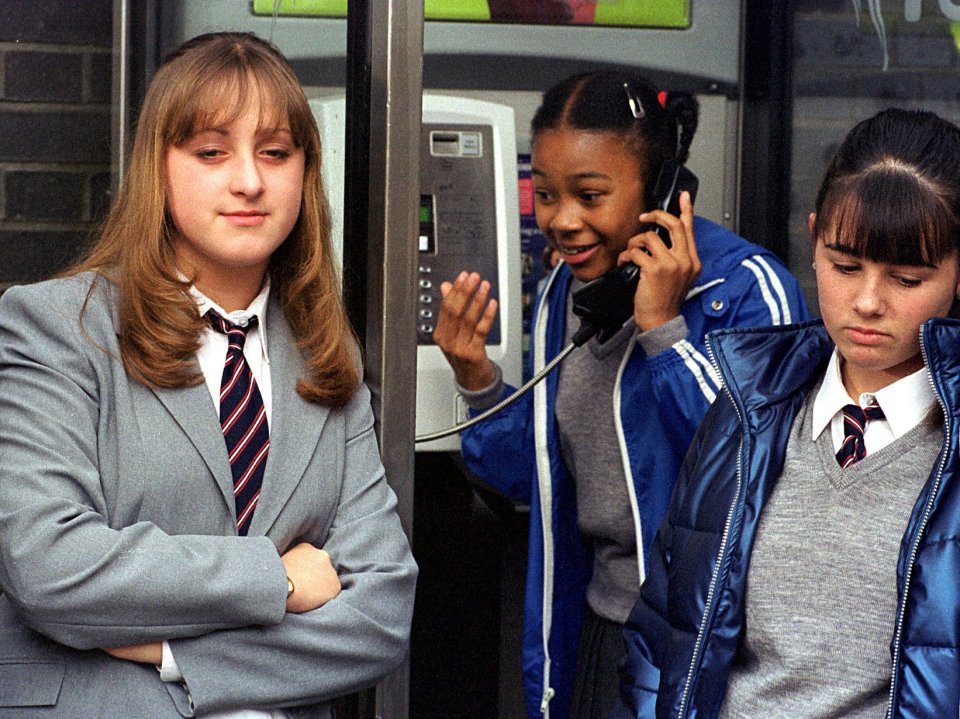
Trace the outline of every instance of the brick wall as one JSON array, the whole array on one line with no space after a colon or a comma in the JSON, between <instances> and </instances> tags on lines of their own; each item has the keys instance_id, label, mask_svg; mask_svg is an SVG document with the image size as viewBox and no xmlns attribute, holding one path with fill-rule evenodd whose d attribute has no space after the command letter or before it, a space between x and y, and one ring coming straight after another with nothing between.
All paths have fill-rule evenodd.
<instances>
[{"instance_id":1,"label":"brick wall","mask_svg":"<svg viewBox=\"0 0 960 719\"><path fill-rule=\"evenodd\" d=\"M107 0L6 0L0 3L0 286L43 278L68 264L96 227L109 203L110 180L112 3Z\"/></svg>"},{"instance_id":2,"label":"brick wall","mask_svg":"<svg viewBox=\"0 0 960 719\"><path fill-rule=\"evenodd\" d=\"M851 0L795 0L793 84L793 141L791 159L790 264L814 310L816 302L807 223L824 169L845 135L854 124L889 106L929 109L954 122L960 123L960 57L951 24L934 2L923 2L920 20L912 23L906 19L904 0L883 0L882 5L889 61L884 71L882 45L868 14L865 0L859 24Z\"/></svg>"}]
</instances>

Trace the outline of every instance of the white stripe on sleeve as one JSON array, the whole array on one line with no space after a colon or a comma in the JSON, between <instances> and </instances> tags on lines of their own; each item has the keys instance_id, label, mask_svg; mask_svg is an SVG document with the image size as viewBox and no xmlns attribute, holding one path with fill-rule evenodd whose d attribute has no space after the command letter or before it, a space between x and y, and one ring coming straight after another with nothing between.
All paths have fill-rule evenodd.
<instances>
[{"instance_id":1,"label":"white stripe on sleeve","mask_svg":"<svg viewBox=\"0 0 960 719\"><path fill-rule=\"evenodd\" d=\"M686 366L697 381L701 391L708 402L712 404L716 398L716 390L708 383L707 376L712 381L716 389L720 389L721 383L720 378L708 360L687 340L682 340L674 344L674 348L683 360Z\"/></svg>"},{"instance_id":2,"label":"white stripe on sleeve","mask_svg":"<svg viewBox=\"0 0 960 719\"><path fill-rule=\"evenodd\" d=\"M741 264L748 269L755 275L763 300L767 305L771 315L771 323L774 325L782 325L780 308L776 299L770 289L764 270L756 263L750 259L744 259ZM757 259L755 255L753 259Z\"/></svg>"},{"instance_id":3,"label":"white stripe on sleeve","mask_svg":"<svg viewBox=\"0 0 960 719\"><path fill-rule=\"evenodd\" d=\"M764 269L767 275L770 285L773 289L779 301L782 318L785 325L791 323L791 313L785 290L779 277L775 271L764 257L757 255L753 257Z\"/></svg>"}]
</instances>

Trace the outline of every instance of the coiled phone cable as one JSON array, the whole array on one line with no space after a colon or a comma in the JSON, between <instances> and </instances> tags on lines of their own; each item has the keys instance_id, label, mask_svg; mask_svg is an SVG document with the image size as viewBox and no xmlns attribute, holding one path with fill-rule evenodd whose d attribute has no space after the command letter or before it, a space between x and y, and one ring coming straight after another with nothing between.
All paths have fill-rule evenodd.
<instances>
[{"instance_id":1,"label":"coiled phone cable","mask_svg":"<svg viewBox=\"0 0 960 719\"><path fill-rule=\"evenodd\" d=\"M511 404L541 381L575 349L585 343L600 331L600 325L584 319L567 346L535 375L516 391L496 404L475 417L467 421L444 430L415 437L415 443L427 442L444 438L458 433L487 419Z\"/></svg>"}]
</instances>

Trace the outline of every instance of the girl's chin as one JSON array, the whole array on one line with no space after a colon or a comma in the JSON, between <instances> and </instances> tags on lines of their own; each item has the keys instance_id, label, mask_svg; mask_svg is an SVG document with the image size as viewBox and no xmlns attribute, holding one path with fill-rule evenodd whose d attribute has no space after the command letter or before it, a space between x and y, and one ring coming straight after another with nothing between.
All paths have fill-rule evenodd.
<instances>
[{"instance_id":1,"label":"girl's chin","mask_svg":"<svg viewBox=\"0 0 960 719\"><path fill-rule=\"evenodd\" d=\"M612 267L600 266L595 266L588 264L582 265L570 265L571 272L576 279L581 282L589 282L602 276L612 269Z\"/></svg>"}]
</instances>

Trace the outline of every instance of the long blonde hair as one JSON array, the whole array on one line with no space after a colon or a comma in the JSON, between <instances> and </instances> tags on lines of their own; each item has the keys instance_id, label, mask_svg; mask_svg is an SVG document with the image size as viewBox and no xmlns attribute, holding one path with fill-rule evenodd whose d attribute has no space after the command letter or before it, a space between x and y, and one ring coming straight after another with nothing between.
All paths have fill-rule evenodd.
<instances>
[{"instance_id":1,"label":"long blonde hair","mask_svg":"<svg viewBox=\"0 0 960 719\"><path fill-rule=\"evenodd\" d=\"M166 58L149 85L139 119L128 168L103 230L87 256L65 274L93 271L115 283L119 292L119 341L122 360L129 375L152 387L179 387L198 384L203 380L195 360L203 321L189 292L190 280L184 281L177 271L172 239L176 231L165 204L165 158L168 150L202 128L229 124L247 107L250 93L259 93L263 121L287 120L295 143L304 151L304 180L300 215L289 236L270 258L271 293L278 297L288 323L305 359L309 376L298 379L297 392L307 400L337 407L345 405L360 382L355 365L355 340L343 307L331 240L330 214L322 184L320 139L309 105L289 64L274 46L250 33L223 33L204 34L186 42Z\"/></svg>"}]
</instances>

